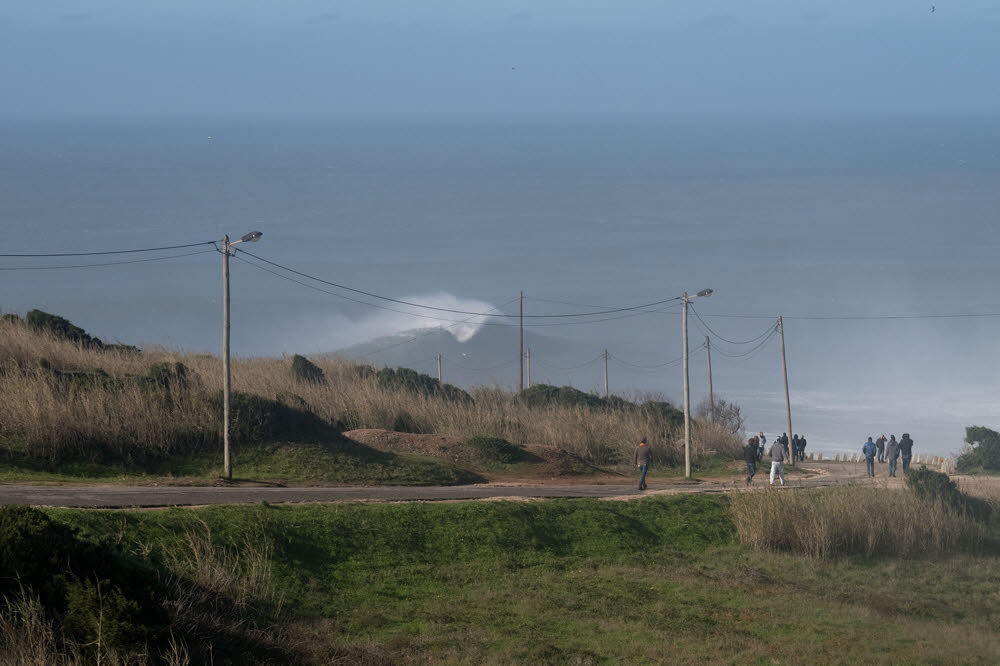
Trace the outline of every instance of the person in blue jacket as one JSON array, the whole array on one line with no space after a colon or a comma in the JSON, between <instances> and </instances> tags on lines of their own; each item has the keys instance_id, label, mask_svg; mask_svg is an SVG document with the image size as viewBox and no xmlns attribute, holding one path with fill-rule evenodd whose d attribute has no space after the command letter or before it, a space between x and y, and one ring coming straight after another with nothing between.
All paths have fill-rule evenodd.
<instances>
[{"instance_id":1,"label":"person in blue jacket","mask_svg":"<svg viewBox=\"0 0 1000 666\"><path fill-rule=\"evenodd\" d=\"M877 448L871 437L868 437L867 442L864 443L862 450L866 460L867 466L867 472L870 477L874 477L875 475L874 471L875 459Z\"/></svg>"}]
</instances>

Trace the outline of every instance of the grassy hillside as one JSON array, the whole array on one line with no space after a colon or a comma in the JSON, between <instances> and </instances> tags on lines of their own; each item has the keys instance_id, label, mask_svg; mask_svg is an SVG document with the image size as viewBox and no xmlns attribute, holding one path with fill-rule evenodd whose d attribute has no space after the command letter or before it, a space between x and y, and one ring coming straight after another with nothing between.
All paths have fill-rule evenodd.
<instances>
[{"instance_id":1,"label":"grassy hillside","mask_svg":"<svg viewBox=\"0 0 1000 666\"><path fill-rule=\"evenodd\" d=\"M374 452L345 444L341 432L361 428L377 428L414 433L437 433L467 440L477 437L500 438L516 445L554 447L592 464L609 465L625 460L640 437L650 437L666 466L681 459L675 410L663 402L594 401L523 398L501 389L478 389L468 394L411 371L381 371L335 358L236 359L233 366L234 456L239 473L273 475L293 481L315 479L348 482L372 482ZM28 321L6 315L0 323L0 478L77 478L85 471L104 479L138 476L212 475L210 461L220 452L221 372L219 358L157 349L141 351L129 346L104 344L65 320L37 315ZM738 441L719 427L698 423L693 441L696 462L737 453ZM304 445L343 469L366 470L357 478L340 471L325 477L313 467L294 468L289 461L316 461L314 454L292 450ZM398 478L417 478L416 469L430 464L404 455L383 470L411 469ZM427 483L460 473L439 460Z\"/></svg>"},{"instance_id":2,"label":"grassy hillside","mask_svg":"<svg viewBox=\"0 0 1000 666\"><path fill-rule=\"evenodd\" d=\"M74 526L83 542L99 544L161 574L177 641L197 661L210 653L223 662L236 646L277 663L644 663L994 663L1000 654L1000 598L995 594L1000 581L996 522L980 523L990 536L973 548L953 541L903 557L881 550L868 557L858 546L825 558L773 549L744 538L746 517L720 496L688 496L619 502L587 500L380 505L239 506L153 511L48 510L57 523ZM816 499L820 518L839 505L838 490L800 491ZM879 495L860 498L881 503L913 500L909 490L864 489ZM740 495L752 502L781 501L789 493L766 490ZM248 609L236 626L232 609ZM967 516L947 514L946 520L972 520Z\"/></svg>"}]
</instances>

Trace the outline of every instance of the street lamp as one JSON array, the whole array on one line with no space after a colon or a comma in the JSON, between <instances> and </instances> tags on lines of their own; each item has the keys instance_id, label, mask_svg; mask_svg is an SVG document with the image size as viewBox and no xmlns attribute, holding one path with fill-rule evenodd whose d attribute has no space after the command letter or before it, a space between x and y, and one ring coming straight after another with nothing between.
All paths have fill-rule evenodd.
<instances>
[{"instance_id":1,"label":"street lamp","mask_svg":"<svg viewBox=\"0 0 1000 666\"><path fill-rule=\"evenodd\" d=\"M234 245L245 242L255 242L261 238L263 232L253 231L241 237L238 241L230 242L228 234L222 240L223 272L223 344L222 348L223 360L223 428L224 462L223 476L228 480L232 480L232 473L230 453L230 404L231 382L230 343L230 291L229 264L230 248Z\"/></svg>"},{"instance_id":2,"label":"street lamp","mask_svg":"<svg viewBox=\"0 0 1000 666\"><path fill-rule=\"evenodd\" d=\"M682 311L683 368L684 429L685 473L685 478L691 479L690 439L690 405L688 349L688 326L687 322L688 304L694 298L703 298L708 297L715 293L713 289L707 288L700 291L693 297L684 292L681 298L683 306Z\"/></svg>"}]
</instances>

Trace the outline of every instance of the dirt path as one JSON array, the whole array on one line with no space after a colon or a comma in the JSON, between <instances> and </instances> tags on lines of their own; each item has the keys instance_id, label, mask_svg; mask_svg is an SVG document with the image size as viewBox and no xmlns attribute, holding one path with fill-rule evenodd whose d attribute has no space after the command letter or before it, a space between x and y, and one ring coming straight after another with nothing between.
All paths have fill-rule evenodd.
<instances>
[{"instance_id":1,"label":"dirt path","mask_svg":"<svg viewBox=\"0 0 1000 666\"><path fill-rule=\"evenodd\" d=\"M327 502L373 501L380 502L552 498L584 498L629 499L651 495L734 492L745 489L743 479L736 476L722 479L687 482L676 480L653 482L647 491L639 492L633 484L564 483L547 485L489 484L449 487L323 487L287 488L265 487L163 487L107 485L0 485L0 504L24 504L46 506L104 508L188 506L216 504ZM823 462L803 464L789 475L787 488L818 487L867 482L863 464ZM756 477L754 487L768 484L766 469L762 469ZM884 469L879 469L879 479L885 479Z\"/></svg>"}]
</instances>

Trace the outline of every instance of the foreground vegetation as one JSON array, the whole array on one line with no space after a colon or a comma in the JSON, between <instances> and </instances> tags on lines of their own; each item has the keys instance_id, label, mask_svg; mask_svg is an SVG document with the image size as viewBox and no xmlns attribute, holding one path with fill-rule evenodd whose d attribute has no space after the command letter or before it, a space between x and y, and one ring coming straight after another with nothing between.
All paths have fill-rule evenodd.
<instances>
[{"instance_id":1,"label":"foreground vegetation","mask_svg":"<svg viewBox=\"0 0 1000 666\"><path fill-rule=\"evenodd\" d=\"M603 399L569 388L535 387L521 395L497 388L480 388L469 393L407 369L380 369L339 359L294 357L290 359L236 359L233 366L233 430L237 471L257 479L299 482L378 483L460 483L481 478L480 469L457 469L453 463L375 451L343 437L345 431L363 428L447 435L467 441L483 438L499 439L516 446L557 449L589 465L612 465L627 462L635 444L643 435L655 443L662 467L681 461L677 410L662 400ZM0 320L0 479L21 480L82 478L207 477L218 476L221 409L220 363L216 357L104 343L64 319L33 311L26 319L11 315ZM738 454L739 438L722 426L697 421L693 443L696 465L712 464L713 458L733 459Z\"/></svg>"},{"instance_id":2,"label":"foreground vegetation","mask_svg":"<svg viewBox=\"0 0 1000 666\"><path fill-rule=\"evenodd\" d=\"M985 514L963 508L967 496L920 493L915 489L855 488L792 491L758 490L732 496L685 496L618 502L587 500L380 505L228 506L161 511L0 510L0 520L14 511L22 515L4 524L6 534L21 534L17 548L0 549L0 577L11 606L0 617L0 662L11 663L13 654L43 654L38 663L94 662L98 644L105 663L541 663L657 662L690 663L994 663L1000 655L1000 621L998 525L994 506ZM898 517L877 523L888 534L875 548L864 538L868 513L845 510L850 499L856 507L881 507ZM826 520L832 527L796 542L767 541L777 523L791 532ZM932 533L946 534L946 523L960 522L959 538L910 539L909 534L922 521ZM747 515L748 509L766 504L780 517ZM917 483L940 489L948 482L937 477ZM92 620L103 609L104 625ZM48 559L29 554L53 551ZM26 521L31 531L12 527Z\"/></svg>"}]
</instances>

